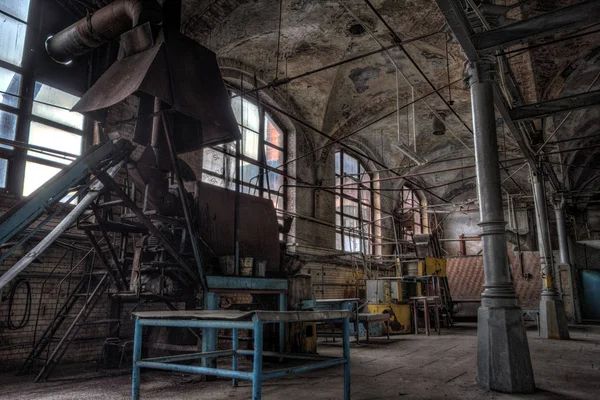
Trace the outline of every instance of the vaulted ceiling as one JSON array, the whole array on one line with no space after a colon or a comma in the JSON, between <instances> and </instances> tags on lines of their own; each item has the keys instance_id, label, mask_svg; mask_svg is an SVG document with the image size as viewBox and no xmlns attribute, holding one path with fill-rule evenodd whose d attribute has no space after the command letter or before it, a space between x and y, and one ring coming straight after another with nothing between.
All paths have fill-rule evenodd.
<instances>
[{"instance_id":1,"label":"vaulted ceiling","mask_svg":"<svg viewBox=\"0 0 600 400\"><path fill-rule=\"evenodd\" d=\"M417 166L398 149L402 144L415 149L421 157L431 162L452 158L472 156L473 147L469 91L463 87L462 78L466 59L447 26L434 0L371 0L374 10L363 0L182 0L181 31L216 52L222 65L234 65L262 84L294 76L387 46L389 50L362 58L277 86L273 90L290 105L292 114L309 125L336 138L356 131L351 140L366 148L383 164L402 173L420 171L453 170L417 177L423 186L432 188L428 195L433 202L474 196L474 169L458 170L452 168L473 164L474 158ZM600 32L509 55L510 64L525 100L529 103L585 92L596 78L593 89L600 87L597 77L600 66ZM600 116L597 108L555 115L537 123L538 137L531 137L533 151L546 139L544 151L553 153L596 144L599 140L587 136L599 134ZM593 169L600 159L594 147L547 157L566 189L596 192L600 189L600 181ZM497 3L498 16L491 24L500 24L528 18L578 2L574 0L530 1L503 0L484 3ZM520 168L521 160L504 162L503 185L508 194L530 193L529 168ZM500 160L510 160L523 156L511 133L498 118ZM434 114L445 114L446 134L441 136L433 135L432 121ZM311 132L314 147L326 144L329 139ZM402 50L394 45L394 38L386 24L406 43ZM108 0L86 0L89 6L100 5ZM579 141L563 141L577 136L586 138ZM569 163L580 167L565 167Z\"/></svg>"},{"instance_id":2,"label":"vaulted ceiling","mask_svg":"<svg viewBox=\"0 0 600 400\"><path fill-rule=\"evenodd\" d=\"M309 124L335 137L348 134L390 113L388 117L365 128L353 138L366 144L389 167L407 166L410 162L395 146L400 143L416 148L418 154L429 161L472 155L472 138L469 94L461 82L465 60L460 48L449 33L442 15L434 1L371 1L381 20L364 0L294 1L279 0L238 1L184 0L182 30L216 52L220 58L238 61L265 82L296 75L395 43L384 20L403 41L425 35L429 36L404 46L405 51L395 48L302 78L276 88L296 105L300 117ZM585 91L591 82L598 64L592 54L599 41L598 33L578 39L542 47L511 57L510 62L525 99L530 103ZM554 137L558 140L576 135L588 135L597 132L598 126L595 110L573 112ZM534 16L577 1L529 1L506 10L505 23ZM527 167L508 178L520 165L507 161L508 166L517 165L503 174L505 189L513 194L530 192ZM510 132L499 122L499 142L502 160L523 156ZM434 186L475 175L472 168L420 177L425 186ZM589 170L581 168L565 173L558 171L569 190L589 185L580 175L589 176ZM558 164L577 158L586 165L596 160L595 150L585 153L575 152L551 159ZM446 114L447 131L443 136L432 136L432 119L434 112ZM460 187L473 188L472 182L467 179L456 185L431 189L438 196L451 195ZM410 170L436 170L471 164L473 159L457 162L414 167ZM551 133L564 116L558 115L538 127ZM413 109L403 105L428 94L425 99L415 104L413 126ZM442 88L439 92L452 109L431 91L447 86L450 81L451 91ZM557 89L557 80L567 73L571 76ZM549 144L545 151L563 150L564 146ZM416 146L413 141L413 127L417 127ZM399 119L394 111L400 104ZM319 138L316 143L326 143L327 139ZM582 65L582 58L587 55L588 59ZM398 78L394 62L399 66Z\"/></svg>"}]
</instances>

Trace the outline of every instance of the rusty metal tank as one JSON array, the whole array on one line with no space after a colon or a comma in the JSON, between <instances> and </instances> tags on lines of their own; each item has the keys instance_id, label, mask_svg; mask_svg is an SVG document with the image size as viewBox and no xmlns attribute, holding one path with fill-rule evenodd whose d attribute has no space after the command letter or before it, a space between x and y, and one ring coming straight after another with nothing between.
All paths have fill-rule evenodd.
<instances>
[{"instance_id":1,"label":"rusty metal tank","mask_svg":"<svg viewBox=\"0 0 600 400\"><path fill-rule=\"evenodd\" d=\"M240 258L252 257L256 260L266 260L266 277L272 277L281 276L280 269L279 226L274 206L270 200L255 196L239 193L239 228ZM196 202L198 209L197 227L199 235L212 251L205 250L203 255L206 260L234 254L234 224L235 192L227 189L204 183L199 183Z\"/></svg>"}]
</instances>

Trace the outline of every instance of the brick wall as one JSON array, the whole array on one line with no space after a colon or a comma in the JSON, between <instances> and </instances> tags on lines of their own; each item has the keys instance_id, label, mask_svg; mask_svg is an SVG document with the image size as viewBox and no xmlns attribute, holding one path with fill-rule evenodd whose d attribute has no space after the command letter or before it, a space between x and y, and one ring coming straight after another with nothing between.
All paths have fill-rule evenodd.
<instances>
[{"instance_id":1,"label":"brick wall","mask_svg":"<svg viewBox=\"0 0 600 400\"><path fill-rule=\"evenodd\" d=\"M92 262L92 258L76 267L77 262L86 254L89 245L80 232L70 232L71 236L60 240L61 244L55 244L46 251L2 291L3 300L0 305L0 369L12 368L24 361L31 349L34 342L34 337L39 338L41 334L52 322L57 309L62 305L75 285ZM73 342L69 351L63 359L67 362L97 360L107 329L107 325L89 325L81 328L77 341ZM10 329L7 325L10 292L13 285L20 279L28 280L31 288L31 299L29 307L25 286L21 285L16 291L12 300L11 315L14 324L18 324L26 313L26 308L30 307L29 321L20 329ZM31 240L9 257L0 267L0 274L4 273L39 241ZM108 315L107 295L104 295L88 320L106 319ZM0 213L6 212L16 201L13 195L0 193ZM51 231L61 218L61 215L44 227L45 232ZM66 322L56 335L61 337L68 325ZM70 279L62 280L71 269L73 269ZM95 267L100 268L99 262L95 262ZM76 249L68 248L74 244ZM76 313L76 308L70 313Z\"/></svg>"}]
</instances>

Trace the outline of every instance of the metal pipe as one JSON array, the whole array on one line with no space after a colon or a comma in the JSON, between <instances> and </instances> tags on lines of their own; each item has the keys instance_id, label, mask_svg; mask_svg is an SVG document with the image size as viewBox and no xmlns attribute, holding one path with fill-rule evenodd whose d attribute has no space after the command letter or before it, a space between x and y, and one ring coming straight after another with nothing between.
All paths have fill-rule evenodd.
<instances>
[{"instance_id":1,"label":"metal pipe","mask_svg":"<svg viewBox=\"0 0 600 400\"><path fill-rule=\"evenodd\" d=\"M560 257L560 264L570 264L570 260L568 248L568 241L566 227L564 208L564 198L561 194L556 200L554 206L556 221L558 237L558 241Z\"/></svg>"},{"instance_id":2,"label":"metal pipe","mask_svg":"<svg viewBox=\"0 0 600 400\"><path fill-rule=\"evenodd\" d=\"M100 195L104 186L101 182L96 182L90 189L88 193L77 205L70 213L66 215L54 229L37 245L0 277L0 289L6 285L43 253L56 239L74 223L77 219ZM122 161L107 170L107 172L113 178L124 164L124 161Z\"/></svg>"},{"instance_id":3,"label":"metal pipe","mask_svg":"<svg viewBox=\"0 0 600 400\"><path fill-rule=\"evenodd\" d=\"M162 362L153 362L141 360L136 362L136 368L144 368L155 369L193 374L203 374L220 377L248 380L252 380L252 372L236 371L214 368L194 366L194 365L173 364ZM139 393L139 383L137 386ZM261 397L254 397L258 399ZM136 398L140 397L133 397Z\"/></svg>"},{"instance_id":4,"label":"metal pipe","mask_svg":"<svg viewBox=\"0 0 600 400\"><path fill-rule=\"evenodd\" d=\"M167 115L163 113L161 117L166 140L171 162L171 167L173 171L177 185L180 199L183 210L189 237L201 284L204 290L208 289L206 282L205 274L200 253L196 231L192 219L192 214L189 203L186 189L185 189L179 164L176 152L174 140L170 127Z\"/></svg>"},{"instance_id":5,"label":"metal pipe","mask_svg":"<svg viewBox=\"0 0 600 400\"><path fill-rule=\"evenodd\" d=\"M235 142L235 158L234 162L235 168L235 182L234 191L235 195L234 200L234 216L233 220L234 236L234 267L235 275L240 275L241 268L240 263L240 204L241 183L243 178L241 167L241 158L243 139L242 137ZM244 97L242 96L240 100L240 120L243 126L244 124ZM242 74L241 78L240 87L243 88L244 83Z\"/></svg>"},{"instance_id":6,"label":"metal pipe","mask_svg":"<svg viewBox=\"0 0 600 400\"><path fill-rule=\"evenodd\" d=\"M538 174L534 174L533 179L533 188L535 204L537 228L538 228L538 238L540 258L540 265L542 276L542 296L549 296L553 297L559 295L555 283L555 276L551 259L551 250L550 237L547 224L548 218L546 206L546 196L542 177Z\"/></svg>"},{"instance_id":7,"label":"metal pipe","mask_svg":"<svg viewBox=\"0 0 600 400\"><path fill-rule=\"evenodd\" d=\"M86 53L118 37L127 31L139 25L149 22L157 25L162 23L162 8L156 0L117 0L85 17L60 32L47 38L45 46L48 54L54 61L63 64L69 64L73 59Z\"/></svg>"}]
</instances>

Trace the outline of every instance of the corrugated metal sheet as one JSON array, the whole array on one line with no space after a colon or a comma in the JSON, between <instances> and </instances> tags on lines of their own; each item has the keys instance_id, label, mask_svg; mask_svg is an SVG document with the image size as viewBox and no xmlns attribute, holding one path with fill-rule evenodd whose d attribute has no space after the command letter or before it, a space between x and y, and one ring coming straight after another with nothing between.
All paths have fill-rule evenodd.
<instances>
[{"instance_id":1,"label":"corrugated metal sheet","mask_svg":"<svg viewBox=\"0 0 600 400\"><path fill-rule=\"evenodd\" d=\"M483 272L483 260L482 256L467 256L465 257L451 257L447 259L447 271L451 295L454 300L478 300L480 299L484 281ZM522 252L523 267L521 267L518 254L509 252L509 261L515 290L519 298L521 307L527 309L534 309L538 308L542 289L541 284L540 263L539 252Z\"/></svg>"}]
</instances>

